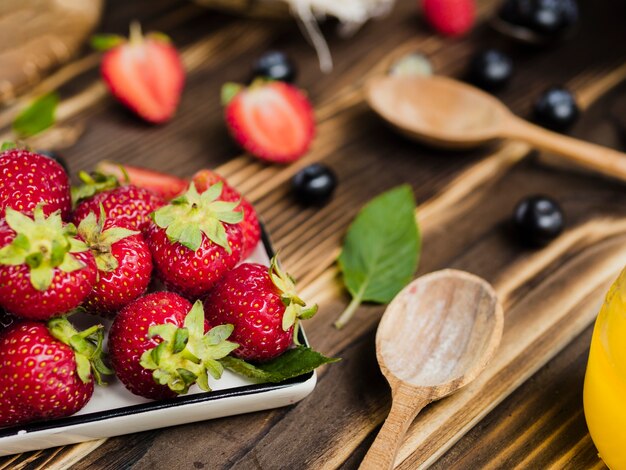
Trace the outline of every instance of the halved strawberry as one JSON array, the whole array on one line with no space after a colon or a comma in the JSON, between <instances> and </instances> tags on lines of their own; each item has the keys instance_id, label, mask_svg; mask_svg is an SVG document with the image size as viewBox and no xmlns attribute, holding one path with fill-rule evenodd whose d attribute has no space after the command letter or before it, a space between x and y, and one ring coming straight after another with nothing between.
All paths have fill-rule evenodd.
<instances>
[{"instance_id":1,"label":"halved strawberry","mask_svg":"<svg viewBox=\"0 0 626 470\"><path fill-rule=\"evenodd\" d=\"M187 190L189 183L185 180L172 175L134 166L106 161L100 161L96 166L95 170L99 173L115 176L122 184L131 184L143 188L151 190L167 200L170 200L182 194Z\"/></svg>"},{"instance_id":2,"label":"halved strawberry","mask_svg":"<svg viewBox=\"0 0 626 470\"><path fill-rule=\"evenodd\" d=\"M222 101L225 106L225 117L228 128L235 139L247 152L265 161L277 163L289 163L301 157L309 148L315 133L315 120L312 107L306 95L295 86L282 82L268 82L260 78L246 88L239 84L227 83L222 87Z\"/></svg>"},{"instance_id":3,"label":"halved strawberry","mask_svg":"<svg viewBox=\"0 0 626 470\"><path fill-rule=\"evenodd\" d=\"M130 30L130 38L127 42L123 37L110 35L96 37L91 41L96 48L107 50L101 64L101 74L111 93L121 102L147 121L158 124L168 121L174 114L178 105L184 82L184 69L177 51L166 36L159 34L149 34L144 37L138 23L132 23Z\"/></svg>"}]
</instances>

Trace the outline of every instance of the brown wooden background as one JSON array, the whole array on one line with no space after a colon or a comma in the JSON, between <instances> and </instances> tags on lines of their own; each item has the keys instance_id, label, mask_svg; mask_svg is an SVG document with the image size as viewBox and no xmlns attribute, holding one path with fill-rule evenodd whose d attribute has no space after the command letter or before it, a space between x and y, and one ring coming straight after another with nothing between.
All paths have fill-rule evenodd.
<instances>
[{"instance_id":1,"label":"brown wooden background","mask_svg":"<svg viewBox=\"0 0 626 470\"><path fill-rule=\"evenodd\" d=\"M550 84L564 84L575 90L586 112L573 133L584 138L624 149L616 122L625 108L626 88L618 86L626 74L626 3L609 0L581 0L582 25L573 39L543 50L513 44L483 24L498 1L479 1L481 22L469 37L454 41L435 36L421 23L414 0L399 0L391 16L368 24L350 40L337 37L332 21L323 28L334 55L335 69L330 75L320 74L314 54L293 22L270 22L240 18L205 10L184 0L109 0L100 31L124 33L130 20L139 18L146 28L166 31L180 48L189 74L178 116L167 126L154 127L141 123L109 98L97 75L98 55L87 51L28 95L0 111L0 125L5 127L23 104L42 91L58 88L64 100L59 111L61 125L83 133L77 143L64 151L73 170L88 169L101 159L126 162L186 176L203 167L216 167L255 202L289 271L299 279L305 298L320 303L320 312L305 328L314 347L344 361L320 370L317 388L307 399L290 407L2 458L0 468L195 468L285 469L302 468L357 468L389 408L389 390L374 361L374 332L383 307L365 305L346 329L337 332L331 324L349 300L335 280L334 257L345 229L359 208L374 195L403 182L411 183L420 206L418 218L425 238L419 274L445 267L466 268L495 284L506 310L505 336L495 361L476 383L458 394L426 409L411 428L397 461L399 468L412 469L425 462L437 468L582 468L602 466L585 427L582 405L582 386L593 318L604 291L626 261L626 198L624 185L583 173L555 169L517 142L472 152L449 153L430 150L402 138L381 124L362 101L361 87L367 78L383 71L392 58L415 49L430 56L438 73L461 76L470 54L482 46L499 46L515 56L516 76L501 97L520 115L527 115L534 97ZM320 124L313 150L302 161L287 167L267 166L241 154L225 133L219 102L219 87L225 80L246 80L252 60L268 48L285 49L300 66L298 83L309 91ZM507 221L517 200L534 192L555 196L565 208L569 229L547 248L536 252L519 246L508 231ZM303 165L322 160L336 170L341 181L334 200L322 209L302 209L289 195L289 178Z\"/></svg>"}]
</instances>

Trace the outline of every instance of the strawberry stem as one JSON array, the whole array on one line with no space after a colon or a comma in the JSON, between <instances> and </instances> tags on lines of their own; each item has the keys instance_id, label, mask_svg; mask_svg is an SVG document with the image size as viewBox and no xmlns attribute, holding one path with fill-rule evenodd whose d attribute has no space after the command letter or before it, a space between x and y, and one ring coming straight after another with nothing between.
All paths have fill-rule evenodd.
<instances>
[{"instance_id":1,"label":"strawberry stem","mask_svg":"<svg viewBox=\"0 0 626 470\"><path fill-rule=\"evenodd\" d=\"M129 40L131 45L140 45L143 41L143 36L141 26L138 21L132 21L130 25L130 29Z\"/></svg>"}]
</instances>

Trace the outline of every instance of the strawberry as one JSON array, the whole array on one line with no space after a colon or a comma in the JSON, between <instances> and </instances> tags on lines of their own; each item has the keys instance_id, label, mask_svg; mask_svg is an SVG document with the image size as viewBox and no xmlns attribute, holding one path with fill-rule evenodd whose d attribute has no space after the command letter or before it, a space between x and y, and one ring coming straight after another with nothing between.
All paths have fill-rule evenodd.
<instances>
[{"instance_id":1,"label":"strawberry","mask_svg":"<svg viewBox=\"0 0 626 470\"><path fill-rule=\"evenodd\" d=\"M140 298L125 307L116 317L110 330L108 346L112 365L120 381L133 393L147 398L158 399L167 398L186 393L191 385L197 383L202 390L209 391L208 374L219 380L223 369L218 360L227 355L239 345L226 341L232 331L232 325L223 325L210 329L209 323L205 320L201 302L197 301L193 306L187 300L171 292L156 292Z\"/></svg>"},{"instance_id":2,"label":"strawberry","mask_svg":"<svg viewBox=\"0 0 626 470\"><path fill-rule=\"evenodd\" d=\"M98 280L85 302L85 307L92 312L111 317L127 304L144 294L151 280L152 262L150 251L140 232L118 227L111 221L105 219L102 208L99 220L93 212L82 220L78 228L78 233L90 249L95 258L98 269Z\"/></svg>"},{"instance_id":3,"label":"strawberry","mask_svg":"<svg viewBox=\"0 0 626 470\"><path fill-rule=\"evenodd\" d=\"M185 192L189 184L186 180L167 174L125 164L123 165L106 161L101 161L96 166L96 172L107 175L115 176L119 181L139 187L151 190L152 191L168 201Z\"/></svg>"},{"instance_id":4,"label":"strawberry","mask_svg":"<svg viewBox=\"0 0 626 470\"><path fill-rule=\"evenodd\" d=\"M204 301L206 319L212 324L231 324L235 327L230 339L241 345L232 354L244 360L263 361L279 356L287 350L296 338L299 320L311 318L317 312L317 305L307 308L305 302L297 296L293 279L279 268L276 258L273 258L269 267L253 263L243 263L227 273L215 286Z\"/></svg>"},{"instance_id":5,"label":"strawberry","mask_svg":"<svg viewBox=\"0 0 626 470\"><path fill-rule=\"evenodd\" d=\"M44 204L44 213L48 215L59 210L63 219L68 221L71 210L70 185L68 177L61 165L47 157L21 149L11 149L0 153L0 214L0 218L4 217L6 208L10 207L23 213L31 215L38 204Z\"/></svg>"},{"instance_id":6,"label":"strawberry","mask_svg":"<svg viewBox=\"0 0 626 470\"><path fill-rule=\"evenodd\" d=\"M86 298L96 281L97 270L94 258L83 241L76 237L76 228L71 224L64 224L58 211L45 218L43 207L39 204L34 211L34 219L8 208L5 221L0 223L0 306L16 316L30 319L43 320L66 313L75 308Z\"/></svg>"},{"instance_id":7,"label":"strawberry","mask_svg":"<svg viewBox=\"0 0 626 470\"><path fill-rule=\"evenodd\" d=\"M277 163L287 163L297 160L308 151L315 133L315 120L312 107L306 95L295 86L282 82L269 82L259 78L246 88L239 84L227 83L222 87L222 101L225 107L225 115L226 123L233 137L246 151L262 160Z\"/></svg>"},{"instance_id":8,"label":"strawberry","mask_svg":"<svg viewBox=\"0 0 626 470\"><path fill-rule=\"evenodd\" d=\"M79 175L84 184L76 188L72 188L72 197L76 205L73 215L73 222L77 225L91 213L100 213L100 206L104 208L106 218L119 227L142 231L146 229L150 221L149 215L158 208L164 205L166 201L156 194L149 190L131 185L125 186L120 186L116 178L95 173L90 176L82 171Z\"/></svg>"},{"instance_id":9,"label":"strawberry","mask_svg":"<svg viewBox=\"0 0 626 470\"><path fill-rule=\"evenodd\" d=\"M151 33L144 37L138 23L132 23L130 29L130 37L128 41L119 36L104 36L96 37L91 41L96 47L107 50L103 57L101 65L101 74L109 90L118 100L145 120L157 124L163 123L171 119L177 108L183 88L185 76L183 65L177 51L166 36L160 33Z\"/></svg>"},{"instance_id":10,"label":"strawberry","mask_svg":"<svg viewBox=\"0 0 626 470\"><path fill-rule=\"evenodd\" d=\"M234 211L238 203L219 200L223 186L221 182L212 186L200 195L192 182L186 194L171 201L170 204L159 209L152 215L153 221L146 233L147 241L151 251L157 275L169 289L191 299L199 298L207 294L210 289L226 272L234 267L241 259L243 238L239 224L243 218L243 213Z\"/></svg>"},{"instance_id":11,"label":"strawberry","mask_svg":"<svg viewBox=\"0 0 626 470\"><path fill-rule=\"evenodd\" d=\"M452 37L461 36L468 32L472 27L474 23L476 14L476 6L474 0L423 0L422 4L423 12L427 21L434 29L443 35Z\"/></svg>"},{"instance_id":12,"label":"strawberry","mask_svg":"<svg viewBox=\"0 0 626 470\"><path fill-rule=\"evenodd\" d=\"M25 423L40 419L49 419L68 416L73 414L85 406L91 397L94 389L94 382L101 383L101 374L112 374L102 361L102 347L103 335L102 326L98 325L81 332L76 331L65 317L51 319L47 324L31 321L17 322L0 334L0 427Z\"/></svg>"},{"instance_id":13,"label":"strawberry","mask_svg":"<svg viewBox=\"0 0 626 470\"><path fill-rule=\"evenodd\" d=\"M219 182L223 182L223 189L219 199L224 201L231 202L240 201L239 205L235 209L241 209L244 215L243 219L239 224L243 234L243 250L242 259L245 259L252 254L260 239L261 231L257 214L251 203L246 199L234 188L227 183L226 179L210 169L204 169L197 172L192 179L198 192L202 193L211 186Z\"/></svg>"}]
</instances>

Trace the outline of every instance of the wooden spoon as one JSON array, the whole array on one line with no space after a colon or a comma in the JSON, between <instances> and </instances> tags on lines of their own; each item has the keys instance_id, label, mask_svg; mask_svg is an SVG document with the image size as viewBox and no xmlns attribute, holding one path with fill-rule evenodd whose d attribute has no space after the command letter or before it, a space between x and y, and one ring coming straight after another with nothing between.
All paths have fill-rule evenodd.
<instances>
[{"instance_id":1,"label":"wooden spoon","mask_svg":"<svg viewBox=\"0 0 626 470\"><path fill-rule=\"evenodd\" d=\"M376 351L380 368L391 386L392 396L392 405L390 413L376 439L360 466L361 470L376 470L391 469L397 452L409 426L421 409L431 402L447 396L475 379L485 367L499 345L503 328L503 312L492 287L484 280L466 272L454 270L443 270L420 277L401 291L389 305L380 322L376 337Z\"/></svg>"},{"instance_id":2,"label":"wooden spoon","mask_svg":"<svg viewBox=\"0 0 626 470\"><path fill-rule=\"evenodd\" d=\"M366 97L373 110L407 136L434 146L446 148L470 148L501 138L509 138L524 141L539 148L559 155L579 165L611 177L626 181L626 154L601 146L549 131L515 116L503 103L493 96L465 83L442 76L423 77L419 76L382 76L371 79L366 86Z\"/></svg>"}]
</instances>

